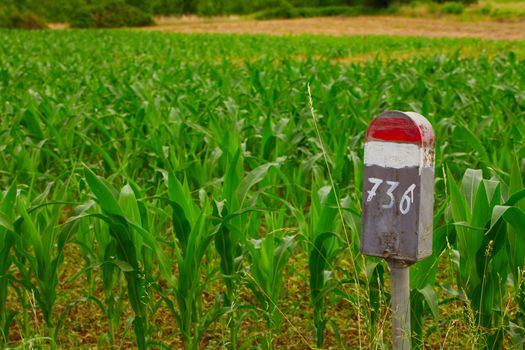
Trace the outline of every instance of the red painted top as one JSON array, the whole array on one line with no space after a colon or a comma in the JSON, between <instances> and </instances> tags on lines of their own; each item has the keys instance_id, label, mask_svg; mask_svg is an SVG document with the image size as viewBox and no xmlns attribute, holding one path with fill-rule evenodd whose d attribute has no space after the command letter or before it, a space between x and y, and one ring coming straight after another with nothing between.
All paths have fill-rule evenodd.
<instances>
[{"instance_id":1,"label":"red painted top","mask_svg":"<svg viewBox=\"0 0 525 350\"><path fill-rule=\"evenodd\" d=\"M431 125L427 119L418 114L409 112L386 111L374 119L367 128L365 142L372 141L382 141L404 143L414 143L424 147L433 147L435 142L434 132Z\"/></svg>"}]
</instances>

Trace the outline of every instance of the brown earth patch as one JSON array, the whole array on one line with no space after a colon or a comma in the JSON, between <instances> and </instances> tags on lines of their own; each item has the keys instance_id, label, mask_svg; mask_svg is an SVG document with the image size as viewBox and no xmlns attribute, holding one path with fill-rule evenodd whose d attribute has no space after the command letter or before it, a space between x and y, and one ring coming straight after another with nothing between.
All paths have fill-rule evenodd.
<instances>
[{"instance_id":1,"label":"brown earth patch","mask_svg":"<svg viewBox=\"0 0 525 350\"><path fill-rule=\"evenodd\" d=\"M187 17L177 18L169 17L157 18L157 25L142 29L169 32L194 33L235 33L258 34L291 35L308 34L340 35L386 35L409 36L444 37L471 37L491 39L525 39L525 21L501 22L492 21L476 22L463 22L450 18L416 18L385 16L360 16L358 17L332 17L280 20L249 20L236 17L215 18L209 19L205 18Z\"/></svg>"}]
</instances>

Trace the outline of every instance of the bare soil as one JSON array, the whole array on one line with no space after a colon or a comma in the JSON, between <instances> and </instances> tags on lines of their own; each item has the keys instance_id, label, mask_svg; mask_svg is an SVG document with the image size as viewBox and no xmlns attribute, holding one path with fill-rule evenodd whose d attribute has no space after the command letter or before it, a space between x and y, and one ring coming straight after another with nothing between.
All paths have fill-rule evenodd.
<instances>
[{"instance_id":1,"label":"bare soil","mask_svg":"<svg viewBox=\"0 0 525 350\"><path fill-rule=\"evenodd\" d=\"M169 32L196 33L240 33L286 35L313 34L336 35L386 35L409 36L442 37L472 37L490 39L525 39L525 20L509 22L486 21L482 22L464 22L451 18L417 18L386 16L360 16L358 17L333 17L279 20L249 20L236 17L214 18L210 19L191 17L174 18L170 17L157 19L157 25L142 29Z\"/></svg>"}]
</instances>

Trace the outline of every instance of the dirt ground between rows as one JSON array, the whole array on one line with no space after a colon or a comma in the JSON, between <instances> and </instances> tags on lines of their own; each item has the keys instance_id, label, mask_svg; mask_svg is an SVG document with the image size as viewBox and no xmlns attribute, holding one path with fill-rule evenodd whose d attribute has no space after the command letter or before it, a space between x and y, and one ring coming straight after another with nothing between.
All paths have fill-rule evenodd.
<instances>
[{"instance_id":1,"label":"dirt ground between rows","mask_svg":"<svg viewBox=\"0 0 525 350\"><path fill-rule=\"evenodd\" d=\"M191 17L187 18L158 18L156 26L148 27L142 29L169 32L196 33L206 33L210 32L227 33L273 34L278 35L318 34L331 35L387 35L441 37L474 37L490 39L525 39L525 20L512 22L498 22L494 21L480 22L463 22L449 18L414 18L387 16L360 16L358 17L335 17L261 21L241 19L236 17L207 19Z\"/></svg>"}]
</instances>

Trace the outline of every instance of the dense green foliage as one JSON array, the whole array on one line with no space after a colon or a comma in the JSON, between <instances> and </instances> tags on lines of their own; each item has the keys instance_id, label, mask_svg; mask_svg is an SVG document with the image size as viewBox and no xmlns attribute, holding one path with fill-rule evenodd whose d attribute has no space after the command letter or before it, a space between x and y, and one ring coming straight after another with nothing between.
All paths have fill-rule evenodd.
<instances>
[{"instance_id":1,"label":"dense green foliage","mask_svg":"<svg viewBox=\"0 0 525 350\"><path fill-rule=\"evenodd\" d=\"M82 7L76 11L74 13L70 20L71 26L79 28L103 28L122 27L145 26L153 24L153 20L152 16L136 7L119 0L114 0L100 4L96 4Z\"/></svg>"},{"instance_id":2,"label":"dense green foliage","mask_svg":"<svg viewBox=\"0 0 525 350\"><path fill-rule=\"evenodd\" d=\"M0 4L0 28L28 29L40 29L46 27L46 23L38 16L34 13L28 10L20 10L13 6L4 5Z\"/></svg>"},{"instance_id":3,"label":"dense green foliage","mask_svg":"<svg viewBox=\"0 0 525 350\"><path fill-rule=\"evenodd\" d=\"M296 8L306 7L311 8L331 6L351 6L364 4L366 0L333 0L328 2L315 0L260 0L254 1L232 0L144 0L121 0L144 13L163 15L177 15L188 14L211 15L240 14L247 14L260 11L290 6ZM94 7L101 8L116 0L0 0L0 5L7 5L22 11L29 10L50 21L69 21L79 10L84 12L86 7ZM114 12L113 16L119 14Z\"/></svg>"},{"instance_id":4,"label":"dense green foliage","mask_svg":"<svg viewBox=\"0 0 525 350\"><path fill-rule=\"evenodd\" d=\"M36 1L30 0L19 1L11 0L0 0L0 27L7 28L21 28L36 29L45 27L45 21L54 22L70 22L72 27L89 28L103 28L120 27L143 26L153 24L152 6L148 2L117 0L100 0L96 1L82 0L63 1L59 0Z\"/></svg>"},{"instance_id":5,"label":"dense green foliage","mask_svg":"<svg viewBox=\"0 0 525 350\"><path fill-rule=\"evenodd\" d=\"M463 13L464 9L464 5L460 2L450 1L452 2L445 2L442 8L441 7L441 12L447 14L459 14Z\"/></svg>"},{"instance_id":6,"label":"dense green foliage","mask_svg":"<svg viewBox=\"0 0 525 350\"><path fill-rule=\"evenodd\" d=\"M268 18L277 17L284 18L326 16L349 16L374 13L374 9L385 8L390 4L390 0L332 0L328 1L312 0L259 0L255 1L231 0L89 0L0 0L0 16L9 16L13 13L20 12L30 12L49 22L71 22L78 27L112 27L142 25L151 21L150 16L155 15L181 15L194 14L206 16L214 15L247 14L257 13L257 18Z\"/></svg>"},{"instance_id":7,"label":"dense green foliage","mask_svg":"<svg viewBox=\"0 0 525 350\"><path fill-rule=\"evenodd\" d=\"M315 17L338 16L354 16L378 14L379 12L372 7L362 6L336 6L314 7L301 7L297 8L290 5L282 5L274 9L266 10L257 13L253 16L257 19L286 18L304 18Z\"/></svg>"},{"instance_id":8,"label":"dense green foliage","mask_svg":"<svg viewBox=\"0 0 525 350\"><path fill-rule=\"evenodd\" d=\"M78 348L72 330L97 334L88 347L135 342L138 348L164 345L169 348L230 347L292 347L290 339L299 339L298 349L317 346L382 348L388 344L388 275L384 261L359 256L363 133L371 119L385 109L412 110L427 116L437 132L434 254L411 268L413 345L491 347L516 346L525 340L524 234L525 82L524 42L378 37L331 38L206 35L180 35L119 31L73 31L61 32L0 32L0 296L0 328L3 342L12 345L47 343L62 348ZM309 108L307 85L311 85L318 129ZM474 58L461 58L460 49L486 53ZM362 60L376 55L387 60ZM388 60L402 54L408 60Z\"/></svg>"}]
</instances>

